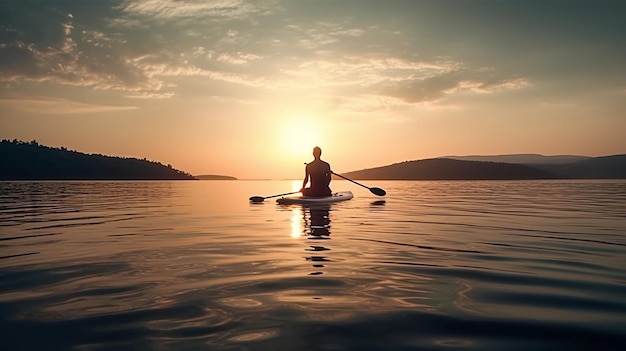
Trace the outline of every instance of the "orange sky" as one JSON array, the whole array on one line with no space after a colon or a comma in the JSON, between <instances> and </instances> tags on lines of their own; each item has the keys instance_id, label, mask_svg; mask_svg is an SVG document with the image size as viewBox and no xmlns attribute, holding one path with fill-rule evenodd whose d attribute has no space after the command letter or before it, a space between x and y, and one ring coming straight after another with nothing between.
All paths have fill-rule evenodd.
<instances>
[{"instance_id":1,"label":"orange sky","mask_svg":"<svg viewBox=\"0 0 626 351\"><path fill-rule=\"evenodd\" d=\"M244 178L273 179L300 178L313 146L319 145L337 173L411 160L451 155L526 153L600 155L626 153L626 61L624 3L607 1L580 1L576 7L563 2L527 1L354 1L245 1L241 0L176 2L169 0L111 2L54 1L0 3L0 138L26 140L91 153L148 158L194 174L221 174Z\"/></svg>"}]
</instances>

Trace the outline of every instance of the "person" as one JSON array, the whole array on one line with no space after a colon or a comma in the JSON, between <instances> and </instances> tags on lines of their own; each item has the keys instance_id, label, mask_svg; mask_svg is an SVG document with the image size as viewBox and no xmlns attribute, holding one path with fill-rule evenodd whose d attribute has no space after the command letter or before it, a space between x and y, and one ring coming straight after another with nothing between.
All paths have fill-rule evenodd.
<instances>
[{"instance_id":1,"label":"person","mask_svg":"<svg viewBox=\"0 0 626 351\"><path fill-rule=\"evenodd\" d=\"M322 151L320 147L316 146L313 150L314 161L307 164L305 168L305 177L302 186L301 191L304 196L310 196L319 197L330 196L332 193L329 184L331 180L331 172L330 164L320 159ZM306 186L310 179L310 187L306 188Z\"/></svg>"}]
</instances>

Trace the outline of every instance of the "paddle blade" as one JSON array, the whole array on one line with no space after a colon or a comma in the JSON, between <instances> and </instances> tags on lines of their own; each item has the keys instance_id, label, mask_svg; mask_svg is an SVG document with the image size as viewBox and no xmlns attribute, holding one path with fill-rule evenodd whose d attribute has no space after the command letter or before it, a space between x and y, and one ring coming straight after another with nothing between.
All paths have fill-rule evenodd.
<instances>
[{"instance_id":1,"label":"paddle blade","mask_svg":"<svg viewBox=\"0 0 626 351\"><path fill-rule=\"evenodd\" d=\"M386 195L386 191L380 188L374 187L368 189L374 194L380 196L384 196Z\"/></svg>"},{"instance_id":2,"label":"paddle blade","mask_svg":"<svg viewBox=\"0 0 626 351\"><path fill-rule=\"evenodd\" d=\"M252 202L263 202L265 198L260 196L253 196L248 199Z\"/></svg>"}]
</instances>

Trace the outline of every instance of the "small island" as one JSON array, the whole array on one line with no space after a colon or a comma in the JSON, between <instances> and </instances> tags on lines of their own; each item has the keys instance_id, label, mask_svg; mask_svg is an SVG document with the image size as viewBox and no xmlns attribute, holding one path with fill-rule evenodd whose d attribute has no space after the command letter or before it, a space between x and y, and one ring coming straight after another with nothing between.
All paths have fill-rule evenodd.
<instances>
[{"instance_id":1,"label":"small island","mask_svg":"<svg viewBox=\"0 0 626 351\"><path fill-rule=\"evenodd\" d=\"M190 174L167 165L145 159L116 157L97 154L87 154L71 150L64 147L54 148L41 145L34 140L30 142L2 140L0 144L0 180L193 180L197 179Z\"/></svg>"},{"instance_id":2,"label":"small island","mask_svg":"<svg viewBox=\"0 0 626 351\"><path fill-rule=\"evenodd\" d=\"M237 180L237 178L236 177L220 175L196 175L195 178L199 180Z\"/></svg>"}]
</instances>

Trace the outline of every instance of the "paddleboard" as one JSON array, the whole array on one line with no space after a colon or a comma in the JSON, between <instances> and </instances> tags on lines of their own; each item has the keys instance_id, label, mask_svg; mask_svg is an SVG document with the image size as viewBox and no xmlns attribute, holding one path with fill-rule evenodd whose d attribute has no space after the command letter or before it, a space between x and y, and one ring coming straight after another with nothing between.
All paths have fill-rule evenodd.
<instances>
[{"instance_id":1,"label":"paddleboard","mask_svg":"<svg viewBox=\"0 0 626 351\"><path fill-rule=\"evenodd\" d=\"M320 204L337 202L349 200L353 198L353 195L351 191L334 192L331 196L323 197L294 196L292 197L283 197L276 200L278 204Z\"/></svg>"}]
</instances>

